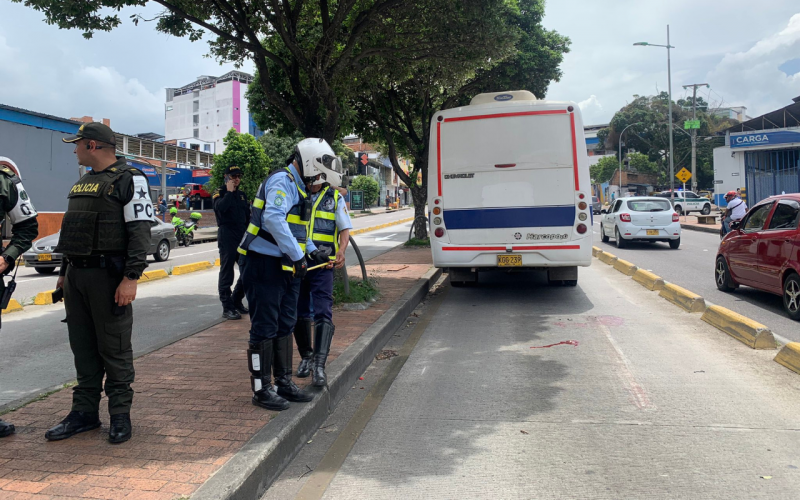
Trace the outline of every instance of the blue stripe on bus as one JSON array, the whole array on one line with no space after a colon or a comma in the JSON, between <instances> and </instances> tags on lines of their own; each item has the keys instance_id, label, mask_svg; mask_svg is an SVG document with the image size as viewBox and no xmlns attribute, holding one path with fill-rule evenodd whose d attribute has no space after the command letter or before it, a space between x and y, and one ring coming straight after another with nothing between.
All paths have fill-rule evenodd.
<instances>
[{"instance_id":1,"label":"blue stripe on bus","mask_svg":"<svg viewBox=\"0 0 800 500\"><path fill-rule=\"evenodd\" d=\"M481 229L531 227L548 227L571 226L575 223L576 210L574 205L568 206L557 206L506 208L472 209L444 209L443 214L445 225L448 230L463 229Z\"/></svg>"}]
</instances>

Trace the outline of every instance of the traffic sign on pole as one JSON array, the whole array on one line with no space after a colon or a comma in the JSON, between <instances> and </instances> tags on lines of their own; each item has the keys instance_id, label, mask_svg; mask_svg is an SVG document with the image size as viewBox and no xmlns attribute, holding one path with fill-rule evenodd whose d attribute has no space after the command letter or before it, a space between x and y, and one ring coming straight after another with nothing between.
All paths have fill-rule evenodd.
<instances>
[{"instance_id":1,"label":"traffic sign on pole","mask_svg":"<svg viewBox=\"0 0 800 500\"><path fill-rule=\"evenodd\" d=\"M679 172L675 174L675 177L683 183L685 184L692 176L690 172L684 167Z\"/></svg>"}]
</instances>

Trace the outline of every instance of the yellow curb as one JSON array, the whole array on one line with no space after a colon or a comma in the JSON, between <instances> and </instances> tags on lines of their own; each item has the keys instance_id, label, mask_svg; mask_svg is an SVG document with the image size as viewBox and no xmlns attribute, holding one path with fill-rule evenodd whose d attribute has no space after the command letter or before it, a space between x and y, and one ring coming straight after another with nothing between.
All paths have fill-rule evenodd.
<instances>
[{"instance_id":1,"label":"yellow curb","mask_svg":"<svg viewBox=\"0 0 800 500\"><path fill-rule=\"evenodd\" d=\"M795 372L800 374L800 343L796 342L792 342L785 345L779 352L774 359L774 361Z\"/></svg>"},{"instance_id":2,"label":"yellow curb","mask_svg":"<svg viewBox=\"0 0 800 500\"><path fill-rule=\"evenodd\" d=\"M660 291L659 295L688 312L704 312L706 308L704 300L702 297L679 286L669 283L665 283L664 287Z\"/></svg>"},{"instance_id":3,"label":"yellow curb","mask_svg":"<svg viewBox=\"0 0 800 500\"><path fill-rule=\"evenodd\" d=\"M214 263L214 266L218 266L217 267L221 266L221 262L220 258L217 258Z\"/></svg>"},{"instance_id":4,"label":"yellow curb","mask_svg":"<svg viewBox=\"0 0 800 500\"><path fill-rule=\"evenodd\" d=\"M414 220L414 217L399 220L370 227L352 230L350 232L351 235L356 235L365 233L384 228L409 222Z\"/></svg>"},{"instance_id":5,"label":"yellow curb","mask_svg":"<svg viewBox=\"0 0 800 500\"><path fill-rule=\"evenodd\" d=\"M161 269L157 270L148 271L144 272L138 281L140 283L146 282L168 278L169 276L166 270Z\"/></svg>"},{"instance_id":6,"label":"yellow curb","mask_svg":"<svg viewBox=\"0 0 800 500\"><path fill-rule=\"evenodd\" d=\"M51 290L47 291L38 293L37 294L34 300L34 305L48 305L53 304L52 297L52 293L56 290Z\"/></svg>"},{"instance_id":7,"label":"yellow curb","mask_svg":"<svg viewBox=\"0 0 800 500\"><path fill-rule=\"evenodd\" d=\"M595 257L604 251L601 248L594 246L592 248L592 255Z\"/></svg>"},{"instance_id":8,"label":"yellow curb","mask_svg":"<svg viewBox=\"0 0 800 500\"><path fill-rule=\"evenodd\" d=\"M23 308L19 302L15 299L10 299L9 303L7 308L2 310L2 314L6 314L24 310L23 309Z\"/></svg>"},{"instance_id":9,"label":"yellow curb","mask_svg":"<svg viewBox=\"0 0 800 500\"><path fill-rule=\"evenodd\" d=\"M181 275L190 273L211 268L213 265L208 261L203 261L199 262L176 266L173 268L172 275Z\"/></svg>"},{"instance_id":10,"label":"yellow curb","mask_svg":"<svg viewBox=\"0 0 800 500\"><path fill-rule=\"evenodd\" d=\"M665 283L663 279L651 272L639 268L632 276L633 280L650 290L655 291L660 291L664 287Z\"/></svg>"},{"instance_id":11,"label":"yellow curb","mask_svg":"<svg viewBox=\"0 0 800 500\"><path fill-rule=\"evenodd\" d=\"M772 333L769 328L742 315L721 306L712 305L707 308L701 319L711 325L728 334L734 338L754 349L776 349L777 347L775 340Z\"/></svg>"},{"instance_id":12,"label":"yellow curb","mask_svg":"<svg viewBox=\"0 0 800 500\"><path fill-rule=\"evenodd\" d=\"M614 269L615 269L627 276L632 276L638 269L638 267L631 263L627 261L621 259L617 259L613 264Z\"/></svg>"},{"instance_id":13,"label":"yellow curb","mask_svg":"<svg viewBox=\"0 0 800 500\"><path fill-rule=\"evenodd\" d=\"M597 257L600 261L613 266L614 262L618 259L615 255L605 252L601 251L598 255Z\"/></svg>"}]
</instances>

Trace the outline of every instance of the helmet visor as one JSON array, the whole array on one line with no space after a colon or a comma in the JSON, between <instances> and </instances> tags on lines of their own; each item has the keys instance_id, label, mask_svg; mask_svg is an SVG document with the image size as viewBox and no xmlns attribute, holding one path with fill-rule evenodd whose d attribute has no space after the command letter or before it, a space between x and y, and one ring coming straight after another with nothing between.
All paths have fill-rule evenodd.
<instances>
[{"instance_id":1,"label":"helmet visor","mask_svg":"<svg viewBox=\"0 0 800 500\"><path fill-rule=\"evenodd\" d=\"M336 172L340 173L343 171L341 159L339 157L328 155L327 154L322 156L321 160L323 165L327 168Z\"/></svg>"}]
</instances>

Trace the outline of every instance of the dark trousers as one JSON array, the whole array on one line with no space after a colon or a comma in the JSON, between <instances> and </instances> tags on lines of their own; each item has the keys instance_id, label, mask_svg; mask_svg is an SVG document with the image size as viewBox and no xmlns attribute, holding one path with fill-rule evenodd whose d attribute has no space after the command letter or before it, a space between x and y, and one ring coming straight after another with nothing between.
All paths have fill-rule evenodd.
<instances>
[{"instance_id":1,"label":"dark trousers","mask_svg":"<svg viewBox=\"0 0 800 500\"><path fill-rule=\"evenodd\" d=\"M78 269L69 264L64 283L64 296L70 345L73 352L78 384L73 390L72 411L98 412L103 386L108 399L108 409L110 415L130 412L134 392L130 385L134 380L133 354L131 340L133 319L131 305L126 306L124 314L118 315L113 314L115 293L122 277L104 268Z\"/></svg>"},{"instance_id":2,"label":"dark trousers","mask_svg":"<svg viewBox=\"0 0 800 500\"><path fill-rule=\"evenodd\" d=\"M325 319L332 322L333 291L334 273L334 269L319 269L308 272L300 287L300 294L298 302L298 318L313 318L317 322Z\"/></svg>"},{"instance_id":3,"label":"dark trousers","mask_svg":"<svg viewBox=\"0 0 800 500\"><path fill-rule=\"evenodd\" d=\"M241 256L237 250L238 244L237 245L220 247L220 269L218 281L218 290L219 296L224 308L229 309L233 309L235 303L241 301L245 295L242 284L241 263L240 266L240 274L232 293L231 286L234 280L234 266L238 263Z\"/></svg>"},{"instance_id":4,"label":"dark trousers","mask_svg":"<svg viewBox=\"0 0 800 500\"><path fill-rule=\"evenodd\" d=\"M250 337L250 343L257 343L262 341L286 336L291 334L297 319L297 304L301 280L292 277L292 273L282 270L281 259L276 257L263 256L251 251L242 260L242 281L247 299L251 322Z\"/></svg>"}]
</instances>

